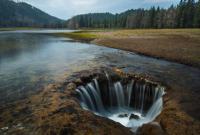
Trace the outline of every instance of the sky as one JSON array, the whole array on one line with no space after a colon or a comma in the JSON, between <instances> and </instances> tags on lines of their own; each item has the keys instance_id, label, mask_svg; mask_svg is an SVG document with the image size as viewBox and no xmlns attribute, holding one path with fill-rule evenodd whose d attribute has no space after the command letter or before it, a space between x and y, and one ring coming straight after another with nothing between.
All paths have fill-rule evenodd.
<instances>
[{"instance_id":1,"label":"sky","mask_svg":"<svg viewBox=\"0 0 200 135\"><path fill-rule=\"evenodd\" d=\"M144 8L148 8L154 5L155 6L160 6L165 8L168 7L173 4L175 5L179 3L180 0L22 0L20 1L26 2L48 13L49 14L65 20L69 19L73 16L80 14L102 12L118 13L123 12L129 9Z\"/></svg>"}]
</instances>

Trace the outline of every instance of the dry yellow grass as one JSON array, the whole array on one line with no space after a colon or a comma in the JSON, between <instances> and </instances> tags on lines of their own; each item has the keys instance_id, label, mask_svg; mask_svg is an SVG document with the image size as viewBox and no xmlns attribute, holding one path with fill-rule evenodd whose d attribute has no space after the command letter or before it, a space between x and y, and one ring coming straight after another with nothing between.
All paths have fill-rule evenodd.
<instances>
[{"instance_id":1,"label":"dry yellow grass","mask_svg":"<svg viewBox=\"0 0 200 135\"><path fill-rule=\"evenodd\" d=\"M154 57L161 58L197 67L200 67L200 29L137 29L133 30L92 30L69 33L64 35L73 38L82 40L86 39L91 41L96 44L114 48L118 48L124 50L131 51L145 55Z\"/></svg>"}]
</instances>

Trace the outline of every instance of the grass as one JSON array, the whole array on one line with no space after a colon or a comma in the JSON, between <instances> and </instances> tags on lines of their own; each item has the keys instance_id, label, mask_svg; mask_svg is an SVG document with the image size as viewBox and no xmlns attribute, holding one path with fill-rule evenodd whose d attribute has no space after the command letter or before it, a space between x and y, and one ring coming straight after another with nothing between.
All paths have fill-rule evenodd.
<instances>
[{"instance_id":1,"label":"grass","mask_svg":"<svg viewBox=\"0 0 200 135\"><path fill-rule=\"evenodd\" d=\"M72 38L80 40L87 40L91 41L96 44L105 46L134 52L145 55L168 60L174 61L185 64L193 66L200 68L200 29L138 29L130 30L126 29L120 30L112 30L106 29L104 30L86 30L75 32L69 33L65 33L62 35Z\"/></svg>"},{"instance_id":2,"label":"grass","mask_svg":"<svg viewBox=\"0 0 200 135\"><path fill-rule=\"evenodd\" d=\"M88 31L77 31L79 32L65 33L56 33L56 35L64 36L78 40L90 41L95 39L98 38L96 34L91 33Z\"/></svg>"},{"instance_id":3,"label":"grass","mask_svg":"<svg viewBox=\"0 0 200 135\"><path fill-rule=\"evenodd\" d=\"M199 37L200 35L200 29L136 29L132 30L128 29L103 29L105 30L102 29L98 30L84 30L68 33L64 33L64 35L74 38L82 38L80 39L89 38L93 39L95 38L102 39L108 38L126 38L134 36L175 36L192 37Z\"/></svg>"}]
</instances>

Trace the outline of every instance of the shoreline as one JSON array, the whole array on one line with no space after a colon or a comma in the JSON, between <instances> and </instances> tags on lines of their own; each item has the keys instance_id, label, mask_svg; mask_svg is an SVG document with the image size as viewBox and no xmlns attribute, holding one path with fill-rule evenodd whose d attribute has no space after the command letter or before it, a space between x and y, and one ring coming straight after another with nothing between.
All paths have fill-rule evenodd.
<instances>
[{"instance_id":1,"label":"shoreline","mask_svg":"<svg viewBox=\"0 0 200 135\"><path fill-rule=\"evenodd\" d=\"M100 69L94 70L84 70L73 74L67 77L60 83L50 84L38 93L31 95L25 99L17 101L14 103L0 108L1 112L0 119L0 133L4 133L13 134L11 133L27 134L31 132L37 134L47 135L52 134L74 134L79 133L90 134L94 134L98 132L102 134L117 134L121 135L122 133L131 134L126 128L115 122L109 120L105 118L99 117L89 112L82 109L77 101L76 96L75 89L82 84L86 84L87 81L90 80L99 73L104 73ZM175 74L172 79L165 80L165 74L160 74L157 76L138 76L138 77L158 82L157 81L167 87L167 93L164 97L164 104L162 112L155 120L165 132L171 135L181 134L185 135L198 134L200 129L199 126L199 114L197 113L199 109L198 100L199 94L198 87L193 87L191 81L184 83L190 85L190 88L184 87L185 85L177 84L179 78L184 80L183 76L178 76L181 74ZM86 33L81 33L82 41L87 38L86 42L94 42L96 37L92 35L94 39L89 39L90 35L83 35ZM145 124L143 130L146 134L150 135L149 131L151 131L153 125L149 124ZM115 70L121 77L126 76L125 71L116 68ZM132 71L127 71L128 74L137 75ZM150 40L154 37L148 36L145 37ZM125 40L128 38L123 38L121 40ZM73 32L78 34L81 32ZM64 36L61 33L60 36ZM137 38L141 38L139 35ZM194 70L199 70L198 68Z\"/></svg>"},{"instance_id":2,"label":"shoreline","mask_svg":"<svg viewBox=\"0 0 200 135\"><path fill-rule=\"evenodd\" d=\"M66 33L58 33L57 36L63 36L71 38L79 41L88 42L101 46L104 46L117 49L121 49L127 51L133 52L142 55L152 57L157 59L161 59L174 62L198 68L200 68L200 33L200 29L164 29L160 30L148 29L146 30L142 29L140 30L84 30L76 32ZM158 34L155 33L158 32Z\"/></svg>"},{"instance_id":3,"label":"shoreline","mask_svg":"<svg viewBox=\"0 0 200 135\"><path fill-rule=\"evenodd\" d=\"M10 134L18 132L20 134L27 134L29 133L47 135L57 134L61 135L69 133L70 134L94 134L98 133L103 134L119 135L123 134L132 135L139 135L139 133L134 133L129 130L125 127L118 123L103 117L98 116L89 111L84 110L80 105L75 97L77 96L75 90L78 86L88 83L93 77L97 76L102 75L103 71L108 69L101 68L91 70L81 71L76 73L70 77L66 78L65 83L51 84L46 87L42 91L27 98L23 100L18 101L7 106L1 107L0 109L5 110L0 112L1 116L0 127L0 133L6 133ZM143 126L139 128L139 132L141 132L145 135L155 135L155 133L160 130L167 134L174 135L180 134L184 135L197 134L199 133L199 120L196 120L185 112L182 108L183 103L180 103L179 99L175 98L179 95L176 95L179 90L175 89L172 89L168 86L166 86L166 90L167 94L163 98L163 109L159 116L151 123L144 124ZM138 76L133 73L128 74L119 69L113 69L109 72L113 72L122 77L133 77L141 79L146 79L155 83L162 84L161 82L158 82L154 79L150 77ZM154 126L156 122L157 126Z\"/></svg>"},{"instance_id":4,"label":"shoreline","mask_svg":"<svg viewBox=\"0 0 200 135\"><path fill-rule=\"evenodd\" d=\"M136 54L144 56L149 57L156 59L163 60L171 62L176 62L174 63L182 64L187 66L191 66L191 67L200 69L200 65L193 63L186 62L174 59L167 58L163 56L157 56L155 55L142 52L133 50L133 51L129 49L123 49L116 47L111 47L104 45L98 43L98 42L93 41L90 43L92 43L99 46L103 46L116 49L120 49L125 51L132 52Z\"/></svg>"}]
</instances>

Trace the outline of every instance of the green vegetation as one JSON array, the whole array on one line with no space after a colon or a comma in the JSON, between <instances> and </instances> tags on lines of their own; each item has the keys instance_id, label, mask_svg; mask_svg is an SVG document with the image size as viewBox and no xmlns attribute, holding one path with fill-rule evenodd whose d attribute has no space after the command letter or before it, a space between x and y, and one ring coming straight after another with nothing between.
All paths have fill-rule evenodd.
<instances>
[{"instance_id":1,"label":"green vegetation","mask_svg":"<svg viewBox=\"0 0 200 135\"><path fill-rule=\"evenodd\" d=\"M11 0L0 0L0 27L4 27L2 28L9 27L63 27L63 25L64 21L57 18L49 15L38 9L26 3L22 2L17 3Z\"/></svg>"},{"instance_id":2,"label":"green vegetation","mask_svg":"<svg viewBox=\"0 0 200 135\"><path fill-rule=\"evenodd\" d=\"M76 39L85 41L91 41L96 44L105 46L113 48L116 48L124 50L136 52L141 54L158 58L162 58L168 60L174 61L185 64L194 66L200 68L200 29L136 29L132 30L128 29L124 30L125 29L117 30L105 30L91 30L85 31L87 30L76 32L62 34L65 36Z\"/></svg>"},{"instance_id":3,"label":"green vegetation","mask_svg":"<svg viewBox=\"0 0 200 135\"><path fill-rule=\"evenodd\" d=\"M63 33L56 33L56 35L64 36L78 40L89 41L93 40L93 39L97 38L97 35L96 35L92 33L89 33L92 31L79 31L77 32Z\"/></svg>"},{"instance_id":4,"label":"green vegetation","mask_svg":"<svg viewBox=\"0 0 200 135\"><path fill-rule=\"evenodd\" d=\"M77 39L104 39L123 38L134 38L135 36L139 36L143 37L148 36L162 37L167 36L174 37L172 36L190 37L196 37L196 38L200 37L200 29L136 29L132 30L128 29L103 29L105 30L99 29L100 30L96 29L95 30L89 29L91 30L83 30L75 32L63 33L59 33L59 35L61 35L72 38Z\"/></svg>"},{"instance_id":5,"label":"green vegetation","mask_svg":"<svg viewBox=\"0 0 200 135\"><path fill-rule=\"evenodd\" d=\"M167 9L165 9L158 7L153 7L150 9L141 9L129 10L120 14L102 13L92 13L83 15L79 15L74 17L67 21L67 24L69 28L200 28L200 0L196 3L195 0L181 0L181 1L177 6L173 6L173 5Z\"/></svg>"}]
</instances>

